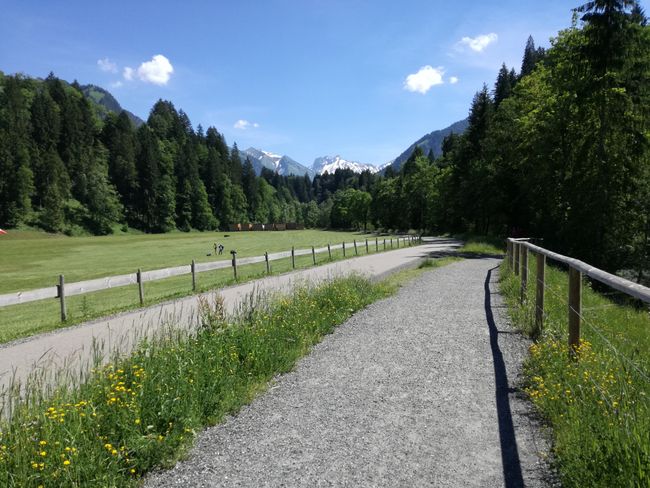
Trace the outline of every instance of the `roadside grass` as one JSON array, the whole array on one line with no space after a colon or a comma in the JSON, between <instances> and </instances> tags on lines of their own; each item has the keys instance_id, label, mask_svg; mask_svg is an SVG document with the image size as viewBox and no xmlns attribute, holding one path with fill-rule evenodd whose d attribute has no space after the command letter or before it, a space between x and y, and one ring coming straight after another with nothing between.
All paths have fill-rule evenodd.
<instances>
[{"instance_id":1,"label":"roadside grass","mask_svg":"<svg viewBox=\"0 0 650 488\"><path fill-rule=\"evenodd\" d=\"M47 398L32 384L26 401L14 400L11 419L0 421L0 485L10 487L67 486L138 486L141 476L155 466L171 464L186 452L199 428L219 422L227 414L235 412L265 388L274 375L291 370L297 360L325 335L359 309L391 293L393 289L385 284L373 284L359 277L350 277L314 288L297 290L290 296L259 302L235 321L227 320L221 307L203 304L203 326L194 333L177 331L162 339L146 342L130 357L96 369L88 382L75 389L61 388Z\"/></svg>"},{"instance_id":2,"label":"roadside grass","mask_svg":"<svg viewBox=\"0 0 650 488\"><path fill-rule=\"evenodd\" d=\"M554 441L553 456L564 487L623 487L650 486L650 317L648 310L619 304L624 301L617 292L607 297L591 289L587 283L583 283L583 316L580 345L576 361L568 357L568 274L548 265L546 269L545 317L544 328L530 350L530 356L525 365L525 391L552 429ZM520 277L513 274L507 263L502 264L500 289L506 299L513 322L523 331L532 335L534 328L536 262L529 257L529 284L524 305L520 305Z\"/></svg>"},{"instance_id":3,"label":"roadside grass","mask_svg":"<svg viewBox=\"0 0 650 488\"><path fill-rule=\"evenodd\" d=\"M140 307L137 284L80 295L71 296L66 299L68 318L64 324L60 320L60 305L57 299L44 300L0 308L0 343L54 330L120 312ZM376 248L373 236L357 234L308 230L304 231L232 233L230 238L237 237L228 243L236 243L239 258L290 249L292 244L297 248L321 247L329 242L333 244L357 239L359 256L366 254L365 239L369 238L369 253L383 252L383 235ZM139 244L132 249L124 244L145 239L151 245L156 242L170 252L157 258L169 261L160 261L145 270L184 264L171 252L174 248L158 235L115 236L128 237L117 244L109 243L108 250L92 242L84 244L84 253L89 253L91 246L104 276L132 272L133 268L118 267L108 270L105 261L111 259L115 252L129 254L123 259L135 265L135 260L143 257L143 248ZM238 266L238 280L234 280L232 268L197 273L197 293L267 276L265 263ZM190 274L144 283L145 306L193 294ZM181 243L180 247L210 246L214 236L205 241L204 233L172 233L172 241ZM14 237L15 243L62 241L97 239L103 242L104 237L82 238L54 237L47 235L38 238L34 235L43 233L27 232L25 241ZM272 275L292 271L291 258L270 262ZM295 257L296 270L313 266L312 255ZM320 254L315 256L317 266L331 262L327 254ZM81 270L76 271L81 280L99 276L94 269L84 276ZM342 249L332 249L332 261L344 259ZM346 248L346 258L355 257L354 249ZM73 256L68 259L71 267L80 266ZM188 236L204 239L198 243L188 242ZM217 258L230 260L230 255L225 252ZM24 261L28 253L27 249L19 255ZM0 261L8 258L0 252ZM295 240L288 241L287 237L295 236ZM71 281L66 273L66 281Z\"/></svg>"},{"instance_id":4,"label":"roadside grass","mask_svg":"<svg viewBox=\"0 0 650 488\"><path fill-rule=\"evenodd\" d=\"M505 251L505 243L502 239L490 236L480 236L469 234L454 236L454 237L460 240L464 241L464 245L456 251L460 253L484 255L503 255Z\"/></svg>"}]
</instances>

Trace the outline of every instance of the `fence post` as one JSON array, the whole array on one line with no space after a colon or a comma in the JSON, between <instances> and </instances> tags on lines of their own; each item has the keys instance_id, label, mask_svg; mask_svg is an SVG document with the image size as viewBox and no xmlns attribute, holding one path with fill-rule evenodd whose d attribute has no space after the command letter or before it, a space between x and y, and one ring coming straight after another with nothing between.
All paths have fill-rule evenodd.
<instances>
[{"instance_id":1,"label":"fence post","mask_svg":"<svg viewBox=\"0 0 650 488\"><path fill-rule=\"evenodd\" d=\"M65 298L65 283L64 276L62 273L59 277L58 294L59 294L60 302L61 321L64 322L67 320L67 314Z\"/></svg>"},{"instance_id":2,"label":"fence post","mask_svg":"<svg viewBox=\"0 0 650 488\"><path fill-rule=\"evenodd\" d=\"M316 265L316 259L314 246L312 246L312 250L313 264Z\"/></svg>"},{"instance_id":3,"label":"fence post","mask_svg":"<svg viewBox=\"0 0 650 488\"><path fill-rule=\"evenodd\" d=\"M375 241L376 248L376 252L378 252L378 238L376 238Z\"/></svg>"},{"instance_id":4,"label":"fence post","mask_svg":"<svg viewBox=\"0 0 650 488\"><path fill-rule=\"evenodd\" d=\"M526 296L528 279L528 248L522 244L521 255L521 292L520 303L523 304L525 300Z\"/></svg>"},{"instance_id":5,"label":"fence post","mask_svg":"<svg viewBox=\"0 0 650 488\"><path fill-rule=\"evenodd\" d=\"M511 248L512 244L510 240L508 239L507 238L506 245L506 256L507 262L510 268L512 268L511 263Z\"/></svg>"},{"instance_id":6,"label":"fence post","mask_svg":"<svg viewBox=\"0 0 650 488\"><path fill-rule=\"evenodd\" d=\"M386 240L384 237L383 242L383 249L385 252L386 248Z\"/></svg>"},{"instance_id":7,"label":"fence post","mask_svg":"<svg viewBox=\"0 0 650 488\"><path fill-rule=\"evenodd\" d=\"M355 256L359 254L358 253L356 240L357 239L353 240L354 244Z\"/></svg>"},{"instance_id":8,"label":"fence post","mask_svg":"<svg viewBox=\"0 0 650 488\"><path fill-rule=\"evenodd\" d=\"M540 253L538 253L536 257L536 266L537 270L536 275L536 304L535 327L535 335L538 336L541 332L543 327L544 313L545 272L546 256Z\"/></svg>"},{"instance_id":9,"label":"fence post","mask_svg":"<svg viewBox=\"0 0 650 488\"><path fill-rule=\"evenodd\" d=\"M140 305L142 306L144 303L144 293L143 286L142 273L140 268L138 268L137 273L137 280L138 284L139 294Z\"/></svg>"},{"instance_id":10,"label":"fence post","mask_svg":"<svg viewBox=\"0 0 650 488\"><path fill-rule=\"evenodd\" d=\"M330 243L327 244L327 245L329 260L331 261L332 259Z\"/></svg>"},{"instance_id":11,"label":"fence post","mask_svg":"<svg viewBox=\"0 0 650 488\"><path fill-rule=\"evenodd\" d=\"M366 250L367 255L369 252L368 239L365 240Z\"/></svg>"},{"instance_id":12,"label":"fence post","mask_svg":"<svg viewBox=\"0 0 650 488\"><path fill-rule=\"evenodd\" d=\"M265 259L267 274L270 274L270 267L269 263L268 252L265 251Z\"/></svg>"},{"instance_id":13,"label":"fence post","mask_svg":"<svg viewBox=\"0 0 650 488\"><path fill-rule=\"evenodd\" d=\"M292 246L291 251L291 256L292 268L295 269L295 251L294 246Z\"/></svg>"},{"instance_id":14,"label":"fence post","mask_svg":"<svg viewBox=\"0 0 650 488\"><path fill-rule=\"evenodd\" d=\"M515 254L515 262L514 271L516 276L518 276L520 271L520 251L521 245L517 242L515 241L514 245L515 247L515 251L514 256Z\"/></svg>"},{"instance_id":15,"label":"fence post","mask_svg":"<svg viewBox=\"0 0 650 488\"><path fill-rule=\"evenodd\" d=\"M400 239L398 236L396 239L397 245L397 249L401 248L400 247Z\"/></svg>"},{"instance_id":16,"label":"fence post","mask_svg":"<svg viewBox=\"0 0 650 488\"><path fill-rule=\"evenodd\" d=\"M578 346L579 348L580 332L581 302L581 295L582 273L578 270L570 266L569 271L569 352L572 357L575 357Z\"/></svg>"},{"instance_id":17,"label":"fence post","mask_svg":"<svg viewBox=\"0 0 650 488\"><path fill-rule=\"evenodd\" d=\"M195 264L195 260L193 259L191 264L192 284L192 290L195 291L196 289L196 279Z\"/></svg>"},{"instance_id":18,"label":"fence post","mask_svg":"<svg viewBox=\"0 0 650 488\"><path fill-rule=\"evenodd\" d=\"M232 265L234 274L234 278L236 282L238 278L237 275L237 269L236 254L237 254L235 250L231 250L232 260Z\"/></svg>"},{"instance_id":19,"label":"fence post","mask_svg":"<svg viewBox=\"0 0 650 488\"><path fill-rule=\"evenodd\" d=\"M342 243L343 257L346 257L346 253L345 242Z\"/></svg>"}]
</instances>

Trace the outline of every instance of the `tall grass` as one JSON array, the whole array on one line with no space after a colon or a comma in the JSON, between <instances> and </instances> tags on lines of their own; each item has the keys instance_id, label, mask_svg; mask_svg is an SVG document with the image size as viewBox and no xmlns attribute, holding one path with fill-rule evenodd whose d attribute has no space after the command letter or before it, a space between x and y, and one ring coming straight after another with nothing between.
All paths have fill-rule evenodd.
<instances>
[{"instance_id":1,"label":"tall grass","mask_svg":"<svg viewBox=\"0 0 650 488\"><path fill-rule=\"evenodd\" d=\"M19 402L10 419L0 422L0 486L14 487L61 486L137 486L142 475L155 466L171 464L189 447L198 429L221 420L225 415L236 411L262 390L274 375L290 370L298 359L326 334L356 311L391 292L387 286L371 284L357 276L335 281L312 289L302 288L271 303L259 303L249 308L235 321L227 320L218 301L216 308L202 303L203 326L194 333L176 331L163 338L145 343L130 357L96 369L88 381L75 389L60 388L51 396L44 397L32 389L28 394L29 402Z\"/></svg>"},{"instance_id":2,"label":"tall grass","mask_svg":"<svg viewBox=\"0 0 650 488\"><path fill-rule=\"evenodd\" d=\"M583 287L583 315L580 344L576 359L570 359L568 347L568 273L552 267L546 267L545 326L530 350L530 356L525 365L526 393L552 428L554 440L554 458L564 486L571 487L621 487L650 486L650 317L646 309L615 303L624 301L620 295L605 296L592 290L586 282ZM519 328L530 333L534 330L536 260L529 259L530 281L524 305L520 305L520 277L513 274L506 263L502 266L501 290L506 298L513 321Z\"/></svg>"}]
</instances>

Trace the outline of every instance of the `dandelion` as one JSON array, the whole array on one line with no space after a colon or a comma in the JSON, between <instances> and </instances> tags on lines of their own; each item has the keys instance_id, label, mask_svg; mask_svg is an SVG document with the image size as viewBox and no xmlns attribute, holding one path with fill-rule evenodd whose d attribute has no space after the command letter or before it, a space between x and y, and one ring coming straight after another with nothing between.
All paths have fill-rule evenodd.
<instances>
[{"instance_id":1,"label":"dandelion","mask_svg":"<svg viewBox=\"0 0 650 488\"><path fill-rule=\"evenodd\" d=\"M67 459L63 461L63 465L65 466L69 466L71 464L70 460L67 460Z\"/></svg>"}]
</instances>

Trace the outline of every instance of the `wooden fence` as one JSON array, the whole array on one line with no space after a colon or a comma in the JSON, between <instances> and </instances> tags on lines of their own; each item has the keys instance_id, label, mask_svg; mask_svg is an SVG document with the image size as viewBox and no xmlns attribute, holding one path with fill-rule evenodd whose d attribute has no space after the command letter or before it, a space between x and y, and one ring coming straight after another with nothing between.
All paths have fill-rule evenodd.
<instances>
[{"instance_id":1,"label":"wooden fence","mask_svg":"<svg viewBox=\"0 0 650 488\"><path fill-rule=\"evenodd\" d=\"M196 274L204 272L232 267L235 279L237 278L237 266L266 262L266 273L270 273L270 262L290 258L293 269L295 269L295 256L312 255L314 265L316 262L316 255L326 253L332 258L331 250L342 249L344 257L346 256L346 242L319 248L297 249L274 253L266 253L261 256L238 258L235 252L231 251L233 259L202 263L196 263L193 259L192 264L148 271L143 271L139 269L133 273L100 278L72 283L66 283L63 275L59 275L58 285L27 291L16 292L0 295L0 307L21 304L46 299L56 298L60 300L61 306L61 318L64 322L67 318L65 297L131 285L138 285L140 304L144 303L143 283L164 279L171 277L192 274L192 288L196 290ZM413 245L421 242L421 239L413 236L395 238L397 248L400 248L400 240L404 245ZM383 239L383 250L395 248L392 237L387 244L387 239ZM358 247L356 239L352 244L347 243L347 248L354 247L355 255L358 255ZM379 241L376 237L374 244L376 251L379 251ZM367 238L365 244L366 253L370 252Z\"/></svg>"},{"instance_id":2,"label":"wooden fence","mask_svg":"<svg viewBox=\"0 0 650 488\"><path fill-rule=\"evenodd\" d=\"M525 299L528 282L528 251L536 253L536 264L535 325L537 332L542 331L544 315L545 267L547 258L564 264L569 267L569 284L568 299L569 349L573 354L579 345L582 310L582 277L585 275L608 286L650 304L650 288L638 284L601 270L579 260L562 255L532 244L529 238L516 239L507 238L507 256L508 264L515 274L521 277L521 303Z\"/></svg>"}]
</instances>

